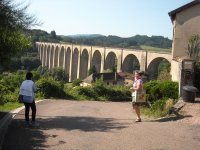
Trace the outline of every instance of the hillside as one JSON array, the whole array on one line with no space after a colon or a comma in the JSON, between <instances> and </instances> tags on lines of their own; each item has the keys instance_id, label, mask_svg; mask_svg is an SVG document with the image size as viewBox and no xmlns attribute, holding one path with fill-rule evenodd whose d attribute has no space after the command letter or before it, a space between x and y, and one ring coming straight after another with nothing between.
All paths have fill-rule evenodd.
<instances>
[{"instance_id":1,"label":"hillside","mask_svg":"<svg viewBox=\"0 0 200 150\"><path fill-rule=\"evenodd\" d=\"M124 38L112 35L106 36L98 34L83 34L64 36L66 35L56 35L56 31L51 31L51 33L47 33L46 31L33 29L28 32L29 35L31 35L33 43L37 41L50 42L63 42L70 43L87 45L96 46L115 47L128 48L147 49L151 50L170 51L172 43L172 40L169 39L162 36L153 36L149 37L145 35L136 35L128 38Z\"/></svg>"},{"instance_id":2,"label":"hillside","mask_svg":"<svg viewBox=\"0 0 200 150\"><path fill-rule=\"evenodd\" d=\"M162 36L153 36L149 37L145 35L137 35L132 37L126 38L124 38L116 36L111 35L107 36L99 35L89 35L85 36L84 35L80 36L63 36L62 38L64 42L74 43L76 44L93 45L111 47L116 47L129 48L133 48L142 49L141 45L143 45L160 48L166 49L170 49L171 48L172 40L169 39Z\"/></svg>"}]
</instances>

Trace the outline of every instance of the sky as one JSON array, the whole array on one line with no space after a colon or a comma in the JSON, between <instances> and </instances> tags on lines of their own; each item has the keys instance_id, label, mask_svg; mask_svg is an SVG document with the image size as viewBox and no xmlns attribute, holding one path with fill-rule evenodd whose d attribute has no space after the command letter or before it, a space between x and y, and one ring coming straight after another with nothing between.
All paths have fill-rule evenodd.
<instances>
[{"instance_id":1,"label":"sky","mask_svg":"<svg viewBox=\"0 0 200 150\"><path fill-rule=\"evenodd\" d=\"M173 30L172 23L168 14L169 12L182 6L192 1L193 0L15 0L17 3L22 1L29 5L28 9L28 13L35 15L39 21L44 23L40 26L31 28L35 28L47 31L49 33L54 30L57 35L65 35L88 34L100 34L108 36L109 35L114 35L122 37L129 37L137 35L158 36L163 36L172 39L172 34Z\"/></svg>"}]
</instances>

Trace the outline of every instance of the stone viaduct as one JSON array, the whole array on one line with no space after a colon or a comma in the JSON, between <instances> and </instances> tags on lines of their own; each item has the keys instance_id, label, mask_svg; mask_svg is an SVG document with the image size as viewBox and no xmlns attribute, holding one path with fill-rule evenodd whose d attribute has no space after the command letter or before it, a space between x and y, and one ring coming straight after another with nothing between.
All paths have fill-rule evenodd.
<instances>
[{"instance_id":1,"label":"stone viaduct","mask_svg":"<svg viewBox=\"0 0 200 150\"><path fill-rule=\"evenodd\" d=\"M41 62L43 67L45 66L51 69L55 67L61 67L64 69L65 73L69 75L69 81L73 81L73 80L78 78L83 79L88 76L88 72L94 65L98 73L99 72L102 72L107 69L111 69L115 67L117 70L117 72L127 72L131 73L135 70L142 70L148 72L150 80L152 79L157 75L158 69L159 64L164 60L171 63L172 59L171 53L167 53L153 52L141 50L133 49L126 49L118 48L104 47L92 46L58 43L36 42L36 46L37 46L40 57Z\"/></svg>"}]
</instances>

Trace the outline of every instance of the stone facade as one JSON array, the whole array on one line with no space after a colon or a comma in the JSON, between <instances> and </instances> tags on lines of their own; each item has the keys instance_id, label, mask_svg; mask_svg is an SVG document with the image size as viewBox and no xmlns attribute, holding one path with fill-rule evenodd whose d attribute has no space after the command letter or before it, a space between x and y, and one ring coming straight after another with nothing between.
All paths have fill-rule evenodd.
<instances>
[{"instance_id":1,"label":"stone facade","mask_svg":"<svg viewBox=\"0 0 200 150\"><path fill-rule=\"evenodd\" d=\"M172 80L176 81L180 81L180 69L181 63L183 59L188 58L187 51L188 42L191 36L195 34L200 34L200 0L195 0L185 5L170 12L169 13L169 17L170 15L173 26L173 35L172 54L172 61L171 66Z\"/></svg>"}]
</instances>

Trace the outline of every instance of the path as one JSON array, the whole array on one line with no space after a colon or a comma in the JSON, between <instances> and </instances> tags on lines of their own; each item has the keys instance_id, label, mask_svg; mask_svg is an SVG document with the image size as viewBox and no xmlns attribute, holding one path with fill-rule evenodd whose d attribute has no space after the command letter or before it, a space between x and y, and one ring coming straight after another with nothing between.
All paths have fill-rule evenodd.
<instances>
[{"instance_id":1,"label":"path","mask_svg":"<svg viewBox=\"0 0 200 150\"><path fill-rule=\"evenodd\" d=\"M3 150L30 150L34 149L51 150L145 150L198 150L200 146L200 125L187 124L181 121L173 121L165 120L151 121L147 119L143 119L143 122L139 123L134 123L135 116L131 108L131 102L107 102L87 101L77 102L79 101L61 100L46 100L37 104L38 122L42 125L38 128L25 128L24 123L23 125L24 112L22 111L17 115L8 127L8 131L5 137L3 148Z\"/></svg>"}]
</instances>

